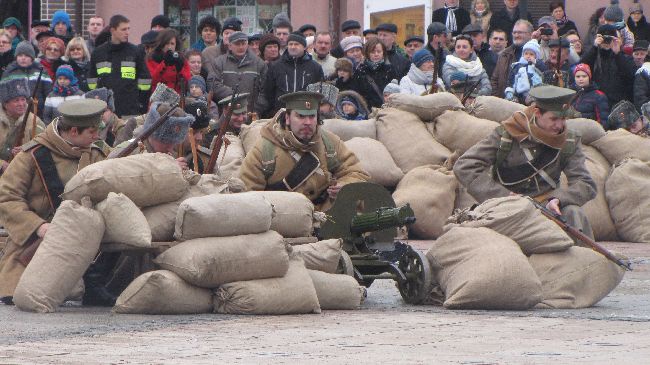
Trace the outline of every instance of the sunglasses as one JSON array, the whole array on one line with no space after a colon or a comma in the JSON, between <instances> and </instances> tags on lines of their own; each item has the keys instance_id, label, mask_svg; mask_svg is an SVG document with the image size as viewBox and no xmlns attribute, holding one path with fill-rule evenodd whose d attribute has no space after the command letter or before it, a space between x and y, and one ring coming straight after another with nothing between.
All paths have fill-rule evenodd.
<instances>
[{"instance_id":1,"label":"sunglasses","mask_svg":"<svg viewBox=\"0 0 650 365\"><path fill-rule=\"evenodd\" d=\"M47 49L46 47L46 51L52 51L59 52L61 51L57 48L48 47Z\"/></svg>"}]
</instances>

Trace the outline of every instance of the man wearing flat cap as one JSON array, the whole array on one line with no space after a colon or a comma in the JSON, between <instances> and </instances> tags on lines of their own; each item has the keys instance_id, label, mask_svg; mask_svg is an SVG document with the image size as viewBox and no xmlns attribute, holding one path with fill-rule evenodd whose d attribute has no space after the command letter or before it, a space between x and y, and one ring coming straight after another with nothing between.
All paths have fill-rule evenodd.
<instances>
[{"instance_id":1,"label":"man wearing flat cap","mask_svg":"<svg viewBox=\"0 0 650 365\"><path fill-rule=\"evenodd\" d=\"M49 223L61 202L60 196L66 183L81 169L91 164L105 159L108 152L96 145L102 114L106 108L106 102L92 99L79 99L63 102L58 109L61 115L53 120L42 133L24 145L9 165L0 182L0 220L10 235L0 261L0 296L5 304L10 304L17 284L30 258L20 257L39 240L43 238L49 227ZM92 286L87 284L83 302L89 302L96 293Z\"/></svg>"},{"instance_id":2,"label":"man wearing flat cap","mask_svg":"<svg viewBox=\"0 0 650 365\"><path fill-rule=\"evenodd\" d=\"M433 56L439 59L440 69L438 70L440 74L446 60L446 56L451 54L447 48L448 38L448 31L446 27L443 23L437 22L432 22L427 28L427 44L425 48L430 51Z\"/></svg>"},{"instance_id":3,"label":"man wearing flat cap","mask_svg":"<svg viewBox=\"0 0 650 365\"><path fill-rule=\"evenodd\" d=\"M532 89L529 95L535 102L522 111L516 112L513 116L501 123L492 134L465 152L454 165L453 171L458 179L479 203L491 198L504 197L511 195L522 195L531 197L543 204L552 211L565 217L570 225L579 229L593 239L592 229L581 207L596 196L596 186L585 166L585 156L582 150L580 135L567 127L566 118L571 112L569 105L576 91L554 86L543 85ZM568 183L565 187L560 185L560 173L565 173Z\"/></svg>"},{"instance_id":4,"label":"man wearing flat cap","mask_svg":"<svg viewBox=\"0 0 650 365\"><path fill-rule=\"evenodd\" d=\"M379 38L386 48L386 57L389 61L392 67L394 72L398 77L399 80L408 73L410 66L410 62L406 56L406 52L397 45L396 40L398 29L396 25L391 23L385 23L375 27Z\"/></svg>"},{"instance_id":5,"label":"man wearing flat cap","mask_svg":"<svg viewBox=\"0 0 650 365\"><path fill-rule=\"evenodd\" d=\"M345 20L341 25L341 36L339 41L339 45L332 49L331 53L336 59L344 57L344 49L340 46L340 42L344 39L351 36L362 36L361 26L359 22L355 20Z\"/></svg>"},{"instance_id":6,"label":"man wearing flat cap","mask_svg":"<svg viewBox=\"0 0 650 365\"><path fill-rule=\"evenodd\" d=\"M317 210L326 211L330 207L342 186L350 183L367 181L369 177L362 168L358 159L337 136L321 128L318 116L318 110L323 94L311 92L298 92L284 95L280 98L287 105L271 121L262 128L261 137L253 149L249 151L242 165L240 177L245 184L248 190L270 190L299 192L308 197L316 206Z\"/></svg>"},{"instance_id":7,"label":"man wearing flat cap","mask_svg":"<svg viewBox=\"0 0 650 365\"><path fill-rule=\"evenodd\" d=\"M231 35L237 32L242 32L242 24L241 20L235 17L231 17L224 20L223 26L220 33L221 41L214 45L206 47L201 53L203 71L208 75L207 79L208 85L211 84L211 79L215 73L214 68L214 63L218 56L227 53Z\"/></svg>"},{"instance_id":8,"label":"man wearing flat cap","mask_svg":"<svg viewBox=\"0 0 650 365\"><path fill-rule=\"evenodd\" d=\"M563 38L552 39L547 43L550 51L549 57L545 63L546 69L543 73L543 83L567 88L572 88L575 83L572 76L571 67L569 60L569 53L570 45L569 41ZM558 60L560 65L558 68Z\"/></svg>"},{"instance_id":9,"label":"man wearing flat cap","mask_svg":"<svg viewBox=\"0 0 650 365\"><path fill-rule=\"evenodd\" d=\"M420 36L415 36L415 35L408 38L404 41L405 51L409 60L411 60L413 56L416 52L424 47L424 38Z\"/></svg>"}]
</instances>

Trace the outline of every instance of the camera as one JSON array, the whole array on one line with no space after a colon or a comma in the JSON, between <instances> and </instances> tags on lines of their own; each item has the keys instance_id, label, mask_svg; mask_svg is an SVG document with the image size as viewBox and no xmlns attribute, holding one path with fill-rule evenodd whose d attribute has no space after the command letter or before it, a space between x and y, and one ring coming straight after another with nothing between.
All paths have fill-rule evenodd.
<instances>
[{"instance_id":1,"label":"camera","mask_svg":"<svg viewBox=\"0 0 650 365\"><path fill-rule=\"evenodd\" d=\"M613 41L615 37L614 36L606 35L604 36L603 37L603 43L608 44L612 43L612 41Z\"/></svg>"},{"instance_id":2,"label":"camera","mask_svg":"<svg viewBox=\"0 0 650 365\"><path fill-rule=\"evenodd\" d=\"M552 35L553 33L553 29L549 28L542 28L540 31L541 35L548 36Z\"/></svg>"}]
</instances>

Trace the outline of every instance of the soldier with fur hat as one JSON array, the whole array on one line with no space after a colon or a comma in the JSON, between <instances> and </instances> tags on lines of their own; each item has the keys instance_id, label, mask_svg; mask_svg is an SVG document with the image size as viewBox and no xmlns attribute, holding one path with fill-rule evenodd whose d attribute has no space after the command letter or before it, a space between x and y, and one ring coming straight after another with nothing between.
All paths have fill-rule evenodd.
<instances>
[{"instance_id":1,"label":"soldier with fur hat","mask_svg":"<svg viewBox=\"0 0 650 365\"><path fill-rule=\"evenodd\" d=\"M323 119L329 119L336 118L336 114L335 109L337 103L339 91L337 87L333 85L329 82L321 82L308 85L306 91L314 92L322 94L324 96L320 103L319 110L319 116Z\"/></svg>"},{"instance_id":2,"label":"soldier with fur hat","mask_svg":"<svg viewBox=\"0 0 650 365\"><path fill-rule=\"evenodd\" d=\"M274 190L298 192L304 194L316 205L318 210L325 211L330 207L342 186L354 182L363 182L368 180L369 176L362 168L358 159L336 135L320 128L318 118L318 108L323 95L307 91L285 94L281 98L286 105L286 109L281 109L275 116L261 131L261 137L254 148L247 155L241 168L241 178L248 190Z\"/></svg>"},{"instance_id":3,"label":"soldier with fur hat","mask_svg":"<svg viewBox=\"0 0 650 365\"><path fill-rule=\"evenodd\" d=\"M95 144L98 138L101 115L106 108L106 103L101 100L69 100L59 106L60 117L56 118L47 128L32 141L25 144L9 165L6 172L0 180L0 219L9 233L9 237L0 260L0 296L6 304L11 304L14 290L25 268L25 263L20 258L21 254L45 235L49 227L49 223L61 201L60 196L66 183L80 170L91 164L106 159L107 151ZM86 281L86 289L83 300L84 304L97 304L104 301L105 288L96 286L93 281ZM108 301L115 299L109 296Z\"/></svg>"},{"instance_id":4,"label":"soldier with fur hat","mask_svg":"<svg viewBox=\"0 0 650 365\"><path fill-rule=\"evenodd\" d=\"M640 135L645 137L649 137L649 132L648 119L640 114L632 103L626 100L623 100L614 106L611 111L608 121L611 130L622 128L634 134ZM646 116L650 110L650 104L646 104L641 108Z\"/></svg>"}]
</instances>

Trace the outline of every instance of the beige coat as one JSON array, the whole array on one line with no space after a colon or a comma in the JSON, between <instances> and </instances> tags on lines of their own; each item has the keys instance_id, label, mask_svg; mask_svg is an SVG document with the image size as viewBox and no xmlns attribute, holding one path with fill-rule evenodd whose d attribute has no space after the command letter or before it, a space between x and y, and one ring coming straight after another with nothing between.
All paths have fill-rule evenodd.
<instances>
[{"instance_id":1,"label":"beige coat","mask_svg":"<svg viewBox=\"0 0 650 365\"><path fill-rule=\"evenodd\" d=\"M9 160L11 155L10 151L13 146L13 142L6 140L18 126L21 125L24 115L16 119L14 119L8 116L4 108L0 106L0 148L3 148L0 152L0 163ZM33 126L34 115L30 113L27 120L28 120L23 138L20 144L24 144L28 142L32 139L32 134L36 135L39 134L45 130L45 126L40 118L36 117L36 128L35 133L32 132Z\"/></svg>"},{"instance_id":2,"label":"beige coat","mask_svg":"<svg viewBox=\"0 0 650 365\"><path fill-rule=\"evenodd\" d=\"M60 179L65 184L82 168L92 163L106 159L106 151L96 146L82 150L74 149L57 134L56 129L57 122L53 122L47 128L45 132L37 136L33 141L38 143L33 146L25 145L22 151L13 159L6 172L0 180L0 225L4 226L8 232L9 237L0 259L0 297L12 296L15 288L25 268L17 259L24 252L26 242L35 235L37 230L42 224L50 221L54 214L49 201L45 188L37 171L35 162L31 153L39 144L50 150Z\"/></svg>"},{"instance_id":3,"label":"beige coat","mask_svg":"<svg viewBox=\"0 0 650 365\"><path fill-rule=\"evenodd\" d=\"M265 190L267 186L280 181L286 177L296 164L296 160L291 156L291 151L295 151L301 155L309 151L313 152L320 161L320 170L313 174L301 185L294 190L303 194L313 201L321 195L328 187L333 177L339 185L368 181L369 175L363 170L357 157L344 144L337 136L319 127L313 138L314 143L309 146L303 145L295 139L291 133L282 128L277 119L284 117L284 113L278 113L272 122L268 123L262 130L260 139L254 148L246 155L241 168L240 178L249 190ZM262 147L265 139L272 142L275 146L275 158L276 164L274 172L267 181L262 170ZM325 148L320 133L325 133L335 148L340 165L337 170L331 173L328 168ZM332 205L332 199L329 199L316 209L324 211Z\"/></svg>"}]
</instances>

